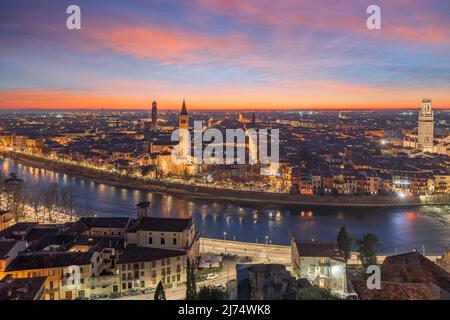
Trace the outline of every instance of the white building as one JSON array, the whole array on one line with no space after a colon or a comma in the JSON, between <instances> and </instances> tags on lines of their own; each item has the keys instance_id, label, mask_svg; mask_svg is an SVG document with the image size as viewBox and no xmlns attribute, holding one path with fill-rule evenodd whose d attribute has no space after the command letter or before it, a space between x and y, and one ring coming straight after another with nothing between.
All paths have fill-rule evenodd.
<instances>
[{"instance_id":1,"label":"white building","mask_svg":"<svg viewBox=\"0 0 450 320\"><path fill-rule=\"evenodd\" d=\"M345 261L339 251L336 243L321 241L298 241L293 238L291 244L291 257L292 271L295 278L305 278L311 283L319 287L329 289L331 293L342 296L345 296L347 292L346 265Z\"/></svg>"}]
</instances>

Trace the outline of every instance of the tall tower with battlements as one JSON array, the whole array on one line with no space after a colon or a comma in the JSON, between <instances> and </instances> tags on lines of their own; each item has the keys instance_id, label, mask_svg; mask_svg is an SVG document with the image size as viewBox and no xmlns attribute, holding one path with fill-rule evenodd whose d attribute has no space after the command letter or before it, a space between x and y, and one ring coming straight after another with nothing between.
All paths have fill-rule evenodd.
<instances>
[{"instance_id":1,"label":"tall tower with battlements","mask_svg":"<svg viewBox=\"0 0 450 320\"><path fill-rule=\"evenodd\" d=\"M153 132L156 132L157 130L157 102L155 101L153 101L152 106L151 116L152 118L152 123L151 128Z\"/></svg>"},{"instance_id":2,"label":"tall tower with battlements","mask_svg":"<svg viewBox=\"0 0 450 320\"><path fill-rule=\"evenodd\" d=\"M422 103L422 107L419 114L418 127L418 142L417 144L418 148L425 152L430 152L430 153L434 152L434 114L432 110L432 106L431 99L423 99Z\"/></svg>"}]
</instances>

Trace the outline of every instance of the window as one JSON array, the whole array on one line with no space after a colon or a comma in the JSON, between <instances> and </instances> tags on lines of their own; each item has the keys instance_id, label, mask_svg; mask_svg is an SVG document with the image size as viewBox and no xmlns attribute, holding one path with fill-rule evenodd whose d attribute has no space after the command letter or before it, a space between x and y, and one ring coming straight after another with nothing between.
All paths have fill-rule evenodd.
<instances>
[{"instance_id":1,"label":"window","mask_svg":"<svg viewBox=\"0 0 450 320\"><path fill-rule=\"evenodd\" d=\"M177 239L175 238L173 238L173 245L176 246L177 244Z\"/></svg>"},{"instance_id":2,"label":"window","mask_svg":"<svg viewBox=\"0 0 450 320\"><path fill-rule=\"evenodd\" d=\"M126 279L126 275L124 272L122 275L122 281L125 281Z\"/></svg>"},{"instance_id":3,"label":"window","mask_svg":"<svg viewBox=\"0 0 450 320\"><path fill-rule=\"evenodd\" d=\"M126 266L124 263L122 266L122 271L125 271L126 270Z\"/></svg>"},{"instance_id":4,"label":"window","mask_svg":"<svg viewBox=\"0 0 450 320\"><path fill-rule=\"evenodd\" d=\"M177 276L177 281L180 282L181 280L181 278L180 274L177 274L176 278Z\"/></svg>"},{"instance_id":5,"label":"window","mask_svg":"<svg viewBox=\"0 0 450 320\"><path fill-rule=\"evenodd\" d=\"M171 268L169 267L167 267L167 272L166 270L168 276L169 275L171 274Z\"/></svg>"},{"instance_id":6,"label":"window","mask_svg":"<svg viewBox=\"0 0 450 320\"><path fill-rule=\"evenodd\" d=\"M156 261L153 261L152 264L152 268L155 268L156 266Z\"/></svg>"},{"instance_id":7,"label":"window","mask_svg":"<svg viewBox=\"0 0 450 320\"><path fill-rule=\"evenodd\" d=\"M156 270L153 270L152 273L152 278L156 278L157 277L157 273Z\"/></svg>"},{"instance_id":8,"label":"window","mask_svg":"<svg viewBox=\"0 0 450 320\"><path fill-rule=\"evenodd\" d=\"M144 270L143 272L142 270L140 273L140 276L144 276L145 274Z\"/></svg>"},{"instance_id":9,"label":"window","mask_svg":"<svg viewBox=\"0 0 450 320\"><path fill-rule=\"evenodd\" d=\"M161 245L165 245L165 238L161 237L160 239L160 243Z\"/></svg>"},{"instance_id":10,"label":"window","mask_svg":"<svg viewBox=\"0 0 450 320\"><path fill-rule=\"evenodd\" d=\"M126 290L126 283L123 283L122 285L122 289L125 290Z\"/></svg>"},{"instance_id":11,"label":"window","mask_svg":"<svg viewBox=\"0 0 450 320\"><path fill-rule=\"evenodd\" d=\"M148 240L148 244L151 245L153 244L153 240L152 237L149 237Z\"/></svg>"},{"instance_id":12,"label":"window","mask_svg":"<svg viewBox=\"0 0 450 320\"><path fill-rule=\"evenodd\" d=\"M144 288L145 286L145 281L141 281L141 288Z\"/></svg>"},{"instance_id":13,"label":"window","mask_svg":"<svg viewBox=\"0 0 450 320\"><path fill-rule=\"evenodd\" d=\"M176 272L179 273L181 272L181 265L177 265Z\"/></svg>"},{"instance_id":14,"label":"window","mask_svg":"<svg viewBox=\"0 0 450 320\"><path fill-rule=\"evenodd\" d=\"M141 263L140 266L141 269L144 269L145 267L144 263Z\"/></svg>"},{"instance_id":15,"label":"window","mask_svg":"<svg viewBox=\"0 0 450 320\"><path fill-rule=\"evenodd\" d=\"M165 268L162 268L161 273L163 277L166 275L166 271Z\"/></svg>"},{"instance_id":16,"label":"window","mask_svg":"<svg viewBox=\"0 0 450 320\"><path fill-rule=\"evenodd\" d=\"M170 258L167 258L166 261L167 265L170 265Z\"/></svg>"}]
</instances>

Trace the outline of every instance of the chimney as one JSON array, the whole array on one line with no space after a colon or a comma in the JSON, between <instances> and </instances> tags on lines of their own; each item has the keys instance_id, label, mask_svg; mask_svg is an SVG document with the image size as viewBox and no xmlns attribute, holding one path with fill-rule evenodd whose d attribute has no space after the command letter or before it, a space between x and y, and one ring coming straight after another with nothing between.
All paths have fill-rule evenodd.
<instances>
[{"instance_id":1,"label":"chimney","mask_svg":"<svg viewBox=\"0 0 450 320\"><path fill-rule=\"evenodd\" d=\"M140 219L146 217L150 217L150 202L140 202L136 205L137 209L137 218Z\"/></svg>"}]
</instances>

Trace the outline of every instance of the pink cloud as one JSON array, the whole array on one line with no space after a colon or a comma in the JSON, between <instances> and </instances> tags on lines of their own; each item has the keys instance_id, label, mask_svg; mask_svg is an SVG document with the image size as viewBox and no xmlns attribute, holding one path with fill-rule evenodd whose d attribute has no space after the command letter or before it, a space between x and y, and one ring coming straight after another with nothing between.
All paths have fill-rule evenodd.
<instances>
[{"instance_id":1,"label":"pink cloud","mask_svg":"<svg viewBox=\"0 0 450 320\"><path fill-rule=\"evenodd\" d=\"M143 59L148 58L158 60L164 63L174 63L204 59L218 60L223 59L228 56L236 55L248 50L249 44L249 40L242 36L238 35L234 35L221 37L217 36L210 36L192 31L174 28L133 27L127 26L118 26L111 29L98 28L92 29L88 32L87 36L90 41L89 44L85 44L85 48L96 51L104 49L113 51L118 53L131 55Z\"/></svg>"}]
</instances>

